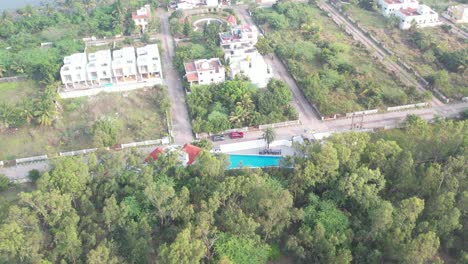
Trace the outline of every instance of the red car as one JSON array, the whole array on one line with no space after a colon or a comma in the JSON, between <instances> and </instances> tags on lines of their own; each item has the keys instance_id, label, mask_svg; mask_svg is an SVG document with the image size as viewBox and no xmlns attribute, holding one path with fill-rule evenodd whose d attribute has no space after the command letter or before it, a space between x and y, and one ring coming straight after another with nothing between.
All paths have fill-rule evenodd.
<instances>
[{"instance_id":1,"label":"red car","mask_svg":"<svg viewBox=\"0 0 468 264\"><path fill-rule=\"evenodd\" d=\"M242 138L244 137L244 132L231 132L229 135L229 136L231 139Z\"/></svg>"}]
</instances>

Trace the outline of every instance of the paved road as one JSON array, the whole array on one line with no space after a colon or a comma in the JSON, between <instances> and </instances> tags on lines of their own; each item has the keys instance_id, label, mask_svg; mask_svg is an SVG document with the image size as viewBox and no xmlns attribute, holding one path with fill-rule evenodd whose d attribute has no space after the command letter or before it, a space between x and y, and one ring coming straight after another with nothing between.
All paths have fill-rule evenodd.
<instances>
[{"instance_id":1,"label":"paved road","mask_svg":"<svg viewBox=\"0 0 468 264\"><path fill-rule=\"evenodd\" d=\"M171 99L172 128L174 139L176 144L182 144L193 141L193 137L192 130L188 113L187 105L185 101L185 94L180 77L172 62L175 53L174 50L174 44L172 36L170 32L168 19L170 14L164 11L158 10L158 15L161 19L161 32L159 35L162 42L163 50L164 74L164 78L169 90L169 95Z\"/></svg>"},{"instance_id":2,"label":"paved road","mask_svg":"<svg viewBox=\"0 0 468 264\"><path fill-rule=\"evenodd\" d=\"M331 5L327 2L323 1L318 1L317 4L329 13L331 17L341 25L343 25L346 31L353 35L354 39L358 40L361 43L379 59L385 67L396 74L404 84L415 87L421 92L427 91L426 90L423 85L422 85L413 78L412 74L409 73L398 64L390 59L386 51L377 45L374 41L364 34L360 29L356 27ZM433 95L431 102L433 106L440 106L444 104L435 97Z\"/></svg>"},{"instance_id":3,"label":"paved road","mask_svg":"<svg viewBox=\"0 0 468 264\"><path fill-rule=\"evenodd\" d=\"M299 115L299 119L302 123L308 127L312 127L317 130L326 128L320 120L319 116L307 100L298 86L294 79L279 58L275 54L271 56L264 56L264 58L271 67L273 71L273 75L278 78L282 79L290 88L292 92L293 96L293 103L297 110ZM239 17L242 21L244 23L250 24L256 26L252 19L249 15L247 11L246 6L236 6L235 8Z\"/></svg>"}]
</instances>

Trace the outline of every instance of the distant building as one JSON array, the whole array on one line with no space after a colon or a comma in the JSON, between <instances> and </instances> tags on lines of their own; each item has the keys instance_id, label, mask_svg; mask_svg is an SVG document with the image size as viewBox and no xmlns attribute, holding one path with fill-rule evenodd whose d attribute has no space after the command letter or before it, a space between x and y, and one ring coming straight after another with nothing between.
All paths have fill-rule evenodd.
<instances>
[{"instance_id":1,"label":"distant building","mask_svg":"<svg viewBox=\"0 0 468 264\"><path fill-rule=\"evenodd\" d=\"M195 84L203 84L207 85L215 83L219 83L225 81L225 71L223 66L218 58L208 59L198 60L184 64L186 74L185 76L190 85Z\"/></svg>"},{"instance_id":2,"label":"distant building","mask_svg":"<svg viewBox=\"0 0 468 264\"><path fill-rule=\"evenodd\" d=\"M229 32L220 33L220 44L224 51L224 57L225 61L229 62L230 68L230 72L229 74L230 78L235 78L236 75L241 74L249 78L253 83L262 88L266 86L272 77L272 71L261 55L254 46L257 42L258 38L258 33L256 28L250 25L234 26Z\"/></svg>"},{"instance_id":3,"label":"distant building","mask_svg":"<svg viewBox=\"0 0 468 264\"><path fill-rule=\"evenodd\" d=\"M398 10L402 9L406 9L410 8L415 9L419 6L419 2L415 0L379 0L378 5L381 7L381 11L384 16L388 17L395 14Z\"/></svg>"},{"instance_id":4,"label":"distant building","mask_svg":"<svg viewBox=\"0 0 468 264\"><path fill-rule=\"evenodd\" d=\"M95 85L100 85L103 83L112 83L112 59L110 50L102 50L94 53L88 54L88 63L86 68L88 81Z\"/></svg>"},{"instance_id":5,"label":"distant building","mask_svg":"<svg viewBox=\"0 0 468 264\"><path fill-rule=\"evenodd\" d=\"M160 56L157 44L152 44L137 49L137 68L141 78L145 79L146 78L150 79L153 78L158 78L162 79L162 72L161 65Z\"/></svg>"},{"instance_id":6,"label":"distant building","mask_svg":"<svg viewBox=\"0 0 468 264\"><path fill-rule=\"evenodd\" d=\"M218 7L219 5L219 1L217 0L181 0L177 2L177 8L175 9L192 9L198 7Z\"/></svg>"},{"instance_id":7,"label":"distant building","mask_svg":"<svg viewBox=\"0 0 468 264\"><path fill-rule=\"evenodd\" d=\"M150 22L151 16L151 8L149 4L146 4L135 12L132 13L132 18L136 26L140 28L140 32L143 33L145 32L146 28Z\"/></svg>"},{"instance_id":8,"label":"distant building","mask_svg":"<svg viewBox=\"0 0 468 264\"><path fill-rule=\"evenodd\" d=\"M455 23L468 23L468 5L466 4L461 4L463 5L450 6L447 11L446 14L448 15L449 19Z\"/></svg>"},{"instance_id":9,"label":"distant building","mask_svg":"<svg viewBox=\"0 0 468 264\"><path fill-rule=\"evenodd\" d=\"M238 26L232 27L230 31L226 32L220 33L220 44L224 49L228 46L235 46L239 44L247 44L256 45L258 38L258 32L255 26L249 25Z\"/></svg>"},{"instance_id":10,"label":"distant building","mask_svg":"<svg viewBox=\"0 0 468 264\"><path fill-rule=\"evenodd\" d=\"M121 81L125 81L129 79L132 80L136 80L138 72L137 71L136 62L135 47L126 47L119 50L114 50L113 52L112 69L114 78L117 82Z\"/></svg>"},{"instance_id":11,"label":"distant building","mask_svg":"<svg viewBox=\"0 0 468 264\"><path fill-rule=\"evenodd\" d=\"M395 14L396 17L400 18L400 22L399 27L404 30L409 29L413 23L418 27L423 28L421 27L426 27L437 26L441 24L438 13L432 10L429 6L423 5L419 5L416 9L410 8L402 9L398 10Z\"/></svg>"},{"instance_id":12,"label":"distant building","mask_svg":"<svg viewBox=\"0 0 468 264\"><path fill-rule=\"evenodd\" d=\"M87 62L87 58L85 53L76 53L69 56L66 56L63 61L64 63L60 70L61 79L66 88L71 85L74 89L76 84L88 85L87 80L87 74L86 70Z\"/></svg>"},{"instance_id":13,"label":"distant building","mask_svg":"<svg viewBox=\"0 0 468 264\"><path fill-rule=\"evenodd\" d=\"M426 5L420 5L417 0L379 0L378 3L381 9L382 14L386 17L395 16L400 19L399 28L405 30L410 28L414 24L418 27L427 27L440 25L441 23L439 20L439 15L428 6Z\"/></svg>"}]
</instances>

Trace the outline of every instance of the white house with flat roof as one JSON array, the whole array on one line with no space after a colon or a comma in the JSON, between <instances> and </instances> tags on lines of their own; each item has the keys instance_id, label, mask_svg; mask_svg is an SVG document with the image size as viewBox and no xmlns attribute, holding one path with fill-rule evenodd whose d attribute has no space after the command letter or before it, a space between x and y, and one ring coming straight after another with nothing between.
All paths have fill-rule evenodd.
<instances>
[{"instance_id":1,"label":"white house with flat roof","mask_svg":"<svg viewBox=\"0 0 468 264\"><path fill-rule=\"evenodd\" d=\"M137 66L138 72L141 78L145 79L146 78L158 78L162 79L162 72L161 65L160 56L157 44L151 44L143 47L137 48Z\"/></svg>"},{"instance_id":2,"label":"white house with flat roof","mask_svg":"<svg viewBox=\"0 0 468 264\"><path fill-rule=\"evenodd\" d=\"M69 56L64 57L64 65L61 67L60 72L61 80L67 89L70 84L74 89L76 84L81 84L88 85L87 80L87 74L86 70L87 62L87 58L85 53L76 53Z\"/></svg>"},{"instance_id":3,"label":"white house with flat roof","mask_svg":"<svg viewBox=\"0 0 468 264\"><path fill-rule=\"evenodd\" d=\"M229 77L234 79L236 75L242 74L247 77L255 84L261 88L266 87L269 81L272 77L272 73L271 69L267 64L260 53L256 49L255 45L258 39L258 32L255 26L250 25L234 26L229 32L220 33L220 45L224 51L224 57L225 61L229 62L230 68Z\"/></svg>"},{"instance_id":4,"label":"white house with flat roof","mask_svg":"<svg viewBox=\"0 0 468 264\"><path fill-rule=\"evenodd\" d=\"M460 4L462 5L457 5L448 7L448 9L446 13L451 21L455 23L468 23L468 4Z\"/></svg>"},{"instance_id":5,"label":"white house with flat roof","mask_svg":"<svg viewBox=\"0 0 468 264\"><path fill-rule=\"evenodd\" d=\"M396 12L401 9L405 9L410 8L415 9L419 6L419 2L416 0L379 0L378 5L380 6L382 14L387 17L392 16L390 15L395 15Z\"/></svg>"},{"instance_id":6,"label":"white house with flat roof","mask_svg":"<svg viewBox=\"0 0 468 264\"><path fill-rule=\"evenodd\" d=\"M185 76L190 85L195 84L206 85L223 82L225 81L225 72L224 67L219 59L220 58L213 58L207 59L197 60L184 64L186 74Z\"/></svg>"},{"instance_id":7,"label":"white house with flat roof","mask_svg":"<svg viewBox=\"0 0 468 264\"><path fill-rule=\"evenodd\" d=\"M136 64L136 55L134 47L125 47L118 50L113 50L112 70L114 78L117 82L121 81L132 80L136 80L138 75Z\"/></svg>"},{"instance_id":8,"label":"white house with flat roof","mask_svg":"<svg viewBox=\"0 0 468 264\"><path fill-rule=\"evenodd\" d=\"M439 19L439 15L428 6L426 5L420 5L415 9L411 8L401 9L396 12L394 15L400 19L399 27L404 30L409 29L414 23L418 27L422 28L425 27L431 27L440 25L441 23Z\"/></svg>"},{"instance_id":9,"label":"white house with flat roof","mask_svg":"<svg viewBox=\"0 0 468 264\"><path fill-rule=\"evenodd\" d=\"M437 26L441 24L438 13L432 10L429 6L425 5L420 5L417 0L379 0L378 5L380 6L382 14L386 17L394 16L398 17L400 21L399 25L400 29L406 30L410 28L414 24L418 27L424 27Z\"/></svg>"},{"instance_id":10,"label":"white house with flat roof","mask_svg":"<svg viewBox=\"0 0 468 264\"><path fill-rule=\"evenodd\" d=\"M102 83L112 83L112 76L113 78L112 69L112 59L110 50L103 50L88 54L87 75L89 80L92 84L96 84L100 85Z\"/></svg>"}]
</instances>

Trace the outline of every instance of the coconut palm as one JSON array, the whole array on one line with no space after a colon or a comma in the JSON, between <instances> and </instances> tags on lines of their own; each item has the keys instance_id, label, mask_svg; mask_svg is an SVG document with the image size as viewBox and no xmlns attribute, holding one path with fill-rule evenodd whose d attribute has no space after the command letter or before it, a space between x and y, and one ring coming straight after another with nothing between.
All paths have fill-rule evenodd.
<instances>
[{"instance_id":1,"label":"coconut palm","mask_svg":"<svg viewBox=\"0 0 468 264\"><path fill-rule=\"evenodd\" d=\"M263 137L265 140L267 144L267 148L269 148L270 143L273 142L276 136L275 131L274 132L273 128L269 127L264 132Z\"/></svg>"}]
</instances>

